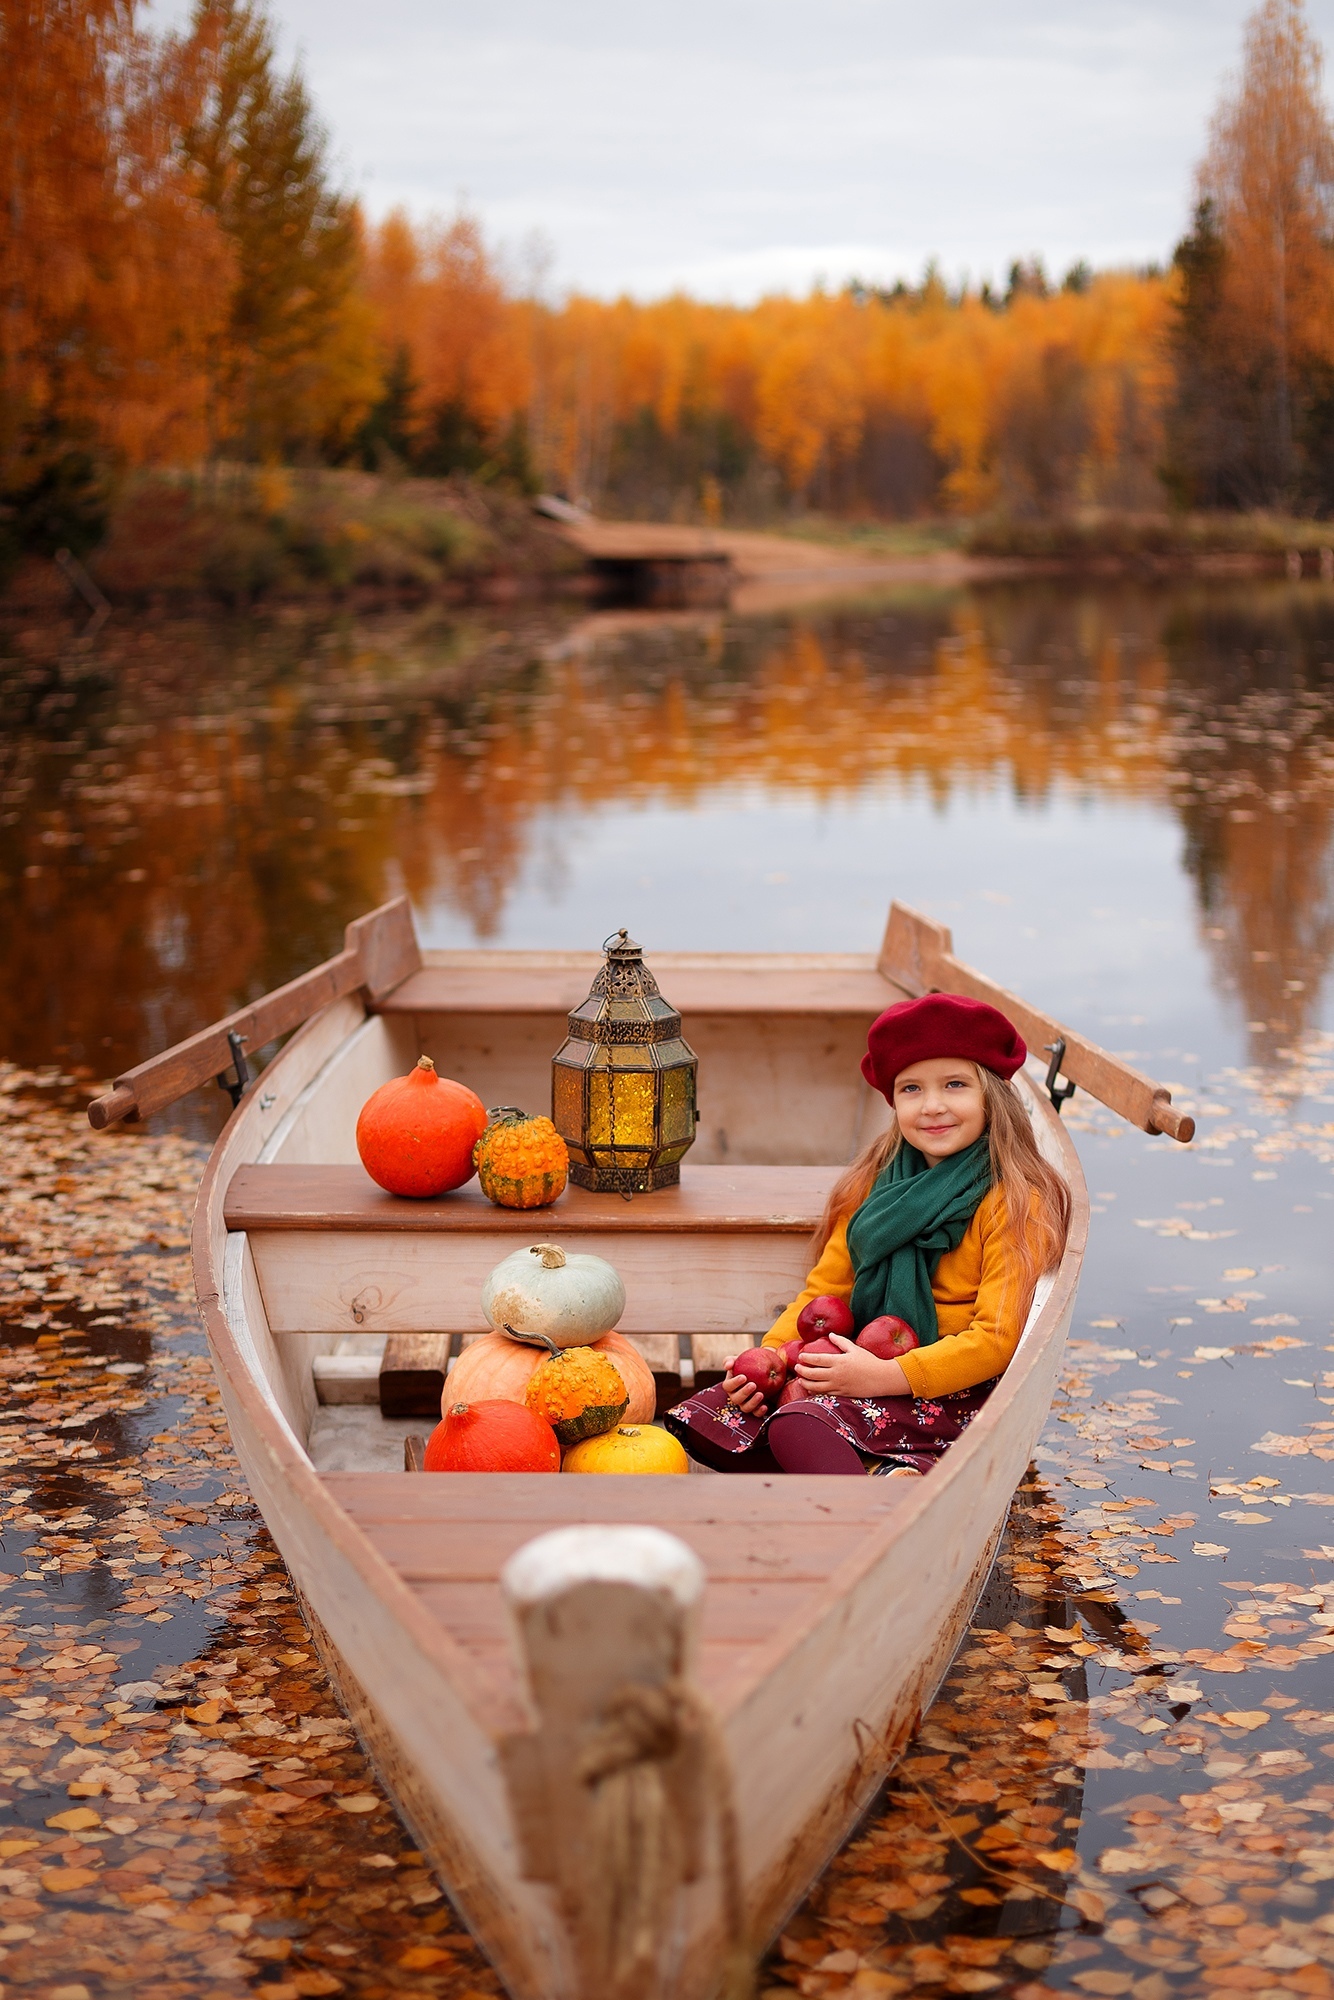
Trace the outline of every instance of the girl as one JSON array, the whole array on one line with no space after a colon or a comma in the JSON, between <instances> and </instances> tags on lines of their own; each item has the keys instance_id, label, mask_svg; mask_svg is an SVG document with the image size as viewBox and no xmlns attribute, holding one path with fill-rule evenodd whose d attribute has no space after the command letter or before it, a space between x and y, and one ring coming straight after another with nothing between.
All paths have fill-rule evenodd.
<instances>
[{"instance_id":1,"label":"girl","mask_svg":"<svg viewBox=\"0 0 1334 2000\"><path fill-rule=\"evenodd\" d=\"M830 1293L849 1301L857 1330L881 1315L894 1314L911 1324L922 1344L897 1360L880 1359L837 1336L838 1353L801 1358L796 1373L808 1397L771 1410L748 1380L729 1373L722 1383L683 1402L664 1419L692 1456L714 1470L921 1476L970 1422L1014 1354L1039 1274L1055 1266L1064 1248L1070 1214L1069 1189L1038 1152L1028 1114L1009 1081L1026 1059L1026 1046L1004 1014L983 1003L943 993L890 1006L871 1026L862 1075L889 1100L891 1125L835 1183L813 1245L818 1257L803 1291L765 1336L765 1345L781 1346L796 1337L796 1318L808 1301Z\"/></svg>"}]
</instances>

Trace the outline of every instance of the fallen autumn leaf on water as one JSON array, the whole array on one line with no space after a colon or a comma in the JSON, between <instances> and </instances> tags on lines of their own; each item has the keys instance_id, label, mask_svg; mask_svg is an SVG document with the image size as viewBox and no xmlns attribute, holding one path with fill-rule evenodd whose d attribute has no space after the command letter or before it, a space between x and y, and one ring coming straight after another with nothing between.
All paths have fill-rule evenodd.
<instances>
[{"instance_id":1,"label":"fallen autumn leaf on water","mask_svg":"<svg viewBox=\"0 0 1334 2000\"><path fill-rule=\"evenodd\" d=\"M9 1425L0 1435L0 1513L5 1531L0 1622L0 1994L46 2000L295 2000L304 1994L494 2000L500 1983L458 1923L375 1780L334 1699L278 1556L242 1489L194 1309L185 1243L200 1150L170 1135L92 1135L82 1116L80 1093L0 1067L0 1227L0 1373L7 1383Z\"/></svg>"}]
</instances>

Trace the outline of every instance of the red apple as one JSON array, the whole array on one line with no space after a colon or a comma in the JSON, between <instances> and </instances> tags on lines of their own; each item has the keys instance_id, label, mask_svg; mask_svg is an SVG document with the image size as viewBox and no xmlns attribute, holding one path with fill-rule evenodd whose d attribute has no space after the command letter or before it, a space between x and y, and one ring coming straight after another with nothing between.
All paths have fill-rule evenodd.
<instances>
[{"instance_id":1,"label":"red apple","mask_svg":"<svg viewBox=\"0 0 1334 2000\"><path fill-rule=\"evenodd\" d=\"M802 1345L801 1359L804 1360L813 1355L827 1354L836 1355L844 1351L831 1339L820 1337L806 1342ZM808 1395L819 1392L810 1390L809 1384L803 1384L803 1394Z\"/></svg>"},{"instance_id":2,"label":"red apple","mask_svg":"<svg viewBox=\"0 0 1334 2000\"><path fill-rule=\"evenodd\" d=\"M813 1355L822 1354L836 1355L844 1351L834 1340L822 1336L803 1342L800 1359L804 1360Z\"/></svg>"},{"instance_id":3,"label":"red apple","mask_svg":"<svg viewBox=\"0 0 1334 2000\"><path fill-rule=\"evenodd\" d=\"M850 1339L853 1335L855 1323L847 1301L832 1295L823 1295L809 1302L802 1310L796 1323L798 1333L808 1342L817 1337L834 1334Z\"/></svg>"},{"instance_id":4,"label":"red apple","mask_svg":"<svg viewBox=\"0 0 1334 2000\"><path fill-rule=\"evenodd\" d=\"M786 1384L779 1398L779 1407L808 1398L809 1393L802 1383L794 1376Z\"/></svg>"},{"instance_id":5,"label":"red apple","mask_svg":"<svg viewBox=\"0 0 1334 2000\"><path fill-rule=\"evenodd\" d=\"M799 1337L786 1343L782 1350L786 1362L789 1378L795 1373L796 1365L805 1343Z\"/></svg>"},{"instance_id":6,"label":"red apple","mask_svg":"<svg viewBox=\"0 0 1334 2000\"><path fill-rule=\"evenodd\" d=\"M921 1345L914 1329L904 1319L891 1315L884 1315L869 1322L857 1336L857 1344L882 1360L897 1358Z\"/></svg>"},{"instance_id":7,"label":"red apple","mask_svg":"<svg viewBox=\"0 0 1334 2000\"><path fill-rule=\"evenodd\" d=\"M787 1364L783 1351L772 1347L758 1346L743 1350L732 1361L729 1372L750 1382L770 1402L776 1400L787 1379Z\"/></svg>"}]
</instances>

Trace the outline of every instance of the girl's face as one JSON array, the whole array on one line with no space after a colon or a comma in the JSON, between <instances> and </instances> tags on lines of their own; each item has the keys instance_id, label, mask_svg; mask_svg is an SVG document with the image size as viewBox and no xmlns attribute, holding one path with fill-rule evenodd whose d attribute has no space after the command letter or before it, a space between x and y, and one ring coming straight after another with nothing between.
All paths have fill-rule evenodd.
<instances>
[{"instance_id":1,"label":"girl's face","mask_svg":"<svg viewBox=\"0 0 1334 2000\"><path fill-rule=\"evenodd\" d=\"M894 1079L893 1106L904 1139L917 1148L932 1166L968 1147L982 1135L987 1124L984 1094L976 1064L964 1059L934 1058L913 1064Z\"/></svg>"}]
</instances>

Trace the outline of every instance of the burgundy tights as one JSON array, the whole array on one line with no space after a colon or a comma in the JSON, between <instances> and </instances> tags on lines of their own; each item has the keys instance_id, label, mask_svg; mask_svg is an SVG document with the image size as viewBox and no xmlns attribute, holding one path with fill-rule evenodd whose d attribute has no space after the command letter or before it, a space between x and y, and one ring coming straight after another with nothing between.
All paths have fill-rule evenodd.
<instances>
[{"instance_id":1,"label":"burgundy tights","mask_svg":"<svg viewBox=\"0 0 1334 2000\"><path fill-rule=\"evenodd\" d=\"M866 1476L866 1469L861 1457L850 1443L819 1417L798 1407L789 1406L775 1411L766 1434L766 1441L773 1456L785 1473Z\"/></svg>"},{"instance_id":2,"label":"burgundy tights","mask_svg":"<svg viewBox=\"0 0 1334 2000\"><path fill-rule=\"evenodd\" d=\"M696 1430L682 1431L691 1457L722 1474L771 1474L775 1471L794 1474L828 1474L865 1476L866 1469L858 1452L837 1432L811 1413L789 1406L774 1412L763 1441L742 1453L730 1453Z\"/></svg>"}]
</instances>

